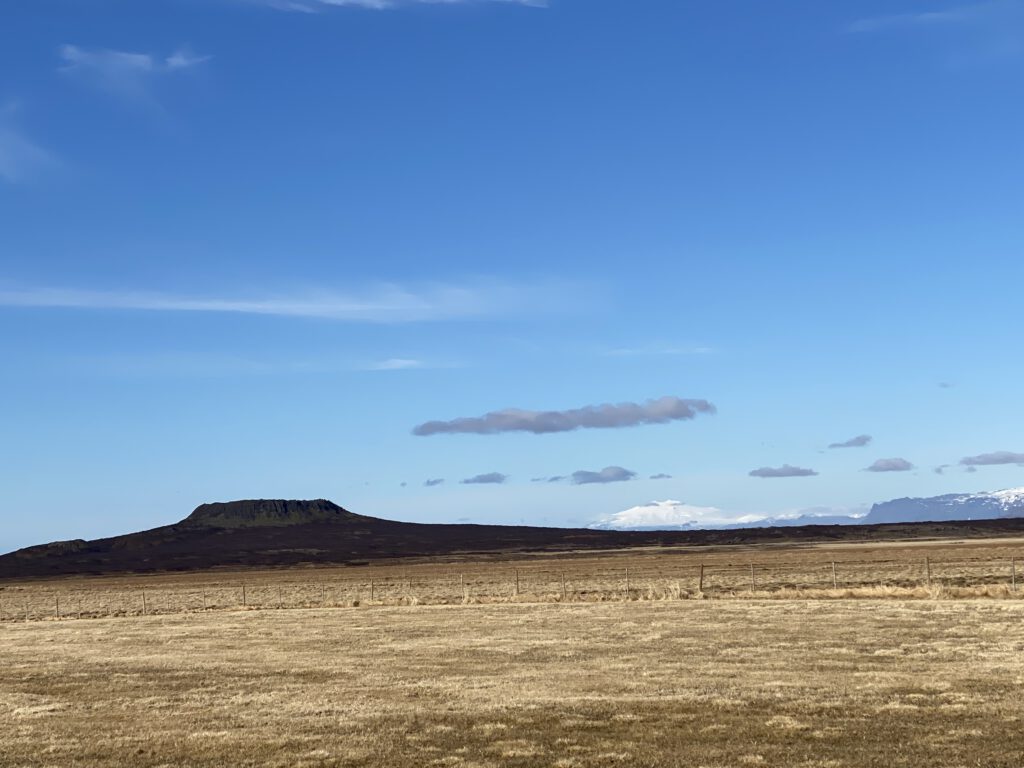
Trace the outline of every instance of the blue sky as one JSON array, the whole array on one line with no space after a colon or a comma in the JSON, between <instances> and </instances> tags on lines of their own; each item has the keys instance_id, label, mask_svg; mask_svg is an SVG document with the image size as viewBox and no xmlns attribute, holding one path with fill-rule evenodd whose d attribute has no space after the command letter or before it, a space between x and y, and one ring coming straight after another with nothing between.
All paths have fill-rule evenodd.
<instances>
[{"instance_id":1,"label":"blue sky","mask_svg":"<svg viewBox=\"0 0 1024 768\"><path fill-rule=\"evenodd\" d=\"M201 502L253 497L326 497L363 514L417 521L582 524L650 500L676 499L739 516L824 507L845 510L896 497L1024 485L1020 293L1024 239L1024 3L613 0L358 2L227 0L34 0L7 4L0 33L0 480L4 495L0 550L56 538L95 537L172 522ZM512 431L413 435L424 422L475 418L506 409L567 414L494 417ZM666 407L664 397L713 404L714 413ZM638 406L581 415L572 409L624 402ZM828 448L862 434L872 439L860 447ZM575 429L536 434L551 419Z\"/></svg>"}]
</instances>

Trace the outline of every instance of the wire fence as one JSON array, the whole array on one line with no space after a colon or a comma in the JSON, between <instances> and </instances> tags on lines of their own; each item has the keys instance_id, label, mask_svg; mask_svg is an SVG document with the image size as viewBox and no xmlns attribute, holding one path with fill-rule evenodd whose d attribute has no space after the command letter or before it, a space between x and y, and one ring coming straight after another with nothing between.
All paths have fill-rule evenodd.
<instances>
[{"instance_id":1,"label":"wire fence","mask_svg":"<svg viewBox=\"0 0 1024 768\"><path fill-rule=\"evenodd\" d=\"M634 563L614 567L534 566L513 568L500 564L419 573L400 571L364 577L331 578L315 582L297 580L283 573L275 581L156 585L145 577L116 583L59 588L51 584L10 584L0 587L0 622L55 620L161 615L216 611L509 602L594 602L638 600L848 597L1024 597L1019 558L984 558L815 562L725 563L671 566Z\"/></svg>"}]
</instances>

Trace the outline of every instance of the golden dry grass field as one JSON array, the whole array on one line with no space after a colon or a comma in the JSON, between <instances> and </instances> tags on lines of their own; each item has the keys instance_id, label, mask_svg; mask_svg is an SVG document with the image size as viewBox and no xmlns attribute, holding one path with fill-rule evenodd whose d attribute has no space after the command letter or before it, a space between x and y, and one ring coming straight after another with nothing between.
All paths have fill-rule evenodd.
<instances>
[{"instance_id":1,"label":"golden dry grass field","mask_svg":"<svg viewBox=\"0 0 1024 768\"><path fill-rule=\"evenodd\" d=\"M1017 601L778 601L734 600L573 604L508 604L216 612L84 621L10 623L0 626L0 765L8 767L307 766L815 766L974 766L1020 768L1024 759L1024 603Z\"/></svg>"},{"instance_id":2,"label":"golden dry grass field","mask_svg":"<svg viewBox=\"0 0 1024 768\"><path fill-rule=\"evenodd\" d=\"M379 564L366 567L80 578L0 584L6 620L0 626L0 767L15 767L344 766L923 766L1024 767L1024 598L1009 588L1009 561L1021 555L1020 540L623 552L573 557ZM696 589L700 564L705 566L705 591ZM836 562L841 586L833 588L831 562ZM749 563L755 563L755 589L750 589ZM243 584L249 611L239 604Z\"/></svg>"},{"instance_id":3,"label":"golden dry grass field","mask_svg":"<svg viewBox=\"0 0 1024 768\"><path fill-rule=\"evenodd\" d=\"M275 570L245 570L60 578L0 583L0 622L162 614L221 610L520 602L600 602L630 600L726 599L987 597L1024 599L1024 540L1005 538L988 540L883 542L852 544L722 546L626 550L569 555L540 554L383 562L357 567L297 567Z\"/></svg>"}]
</instances>

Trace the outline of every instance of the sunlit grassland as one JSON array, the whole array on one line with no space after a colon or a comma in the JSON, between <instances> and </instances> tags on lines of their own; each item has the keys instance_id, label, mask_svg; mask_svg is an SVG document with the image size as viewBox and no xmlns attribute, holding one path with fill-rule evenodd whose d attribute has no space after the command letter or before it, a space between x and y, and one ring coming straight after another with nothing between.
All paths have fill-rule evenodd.
<instances>
[{"instance_id":1,"label":"sunlit grassland","mask_svg":"<svg viewBox=\"0 0 1024 768\"><path fill-rule=\"evenodd\" d=\"M0 766L709 766L1020 766L1024 752L1024 603L1013 600L694 601L553 603L237 611L0 625Z\"/></svg>"}]
</instances>

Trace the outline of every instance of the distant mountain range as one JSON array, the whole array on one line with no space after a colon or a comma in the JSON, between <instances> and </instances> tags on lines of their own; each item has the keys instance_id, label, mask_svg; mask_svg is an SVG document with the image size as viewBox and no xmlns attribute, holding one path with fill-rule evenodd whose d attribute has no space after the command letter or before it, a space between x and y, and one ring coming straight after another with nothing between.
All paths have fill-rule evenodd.
<instances>
[{"instance_id":1,"label":"distant mountain range","mask_svg":"<svg viewBox=\"0 0 1024 768\"><path fill-rule=\"evenodd\" d=\"M989 520L1024 517L1024 487L991 492L952 494L926 498L903 498L874 504L867 514L847 515L808 513L792 516L768 517L749 515L735 518L714 507L698 507L675 501L654 502L610 515L590 526L593 530L624 531L669 531L732 530L750 528L888 524L903 523Z\"/></svg>"},{"instance_id":2,"label":"distant mountain range","mask_svg":"<svg viewBox=\"0 0 1024 768\"><path fill-rule=\"evenodd\" d=\"M927 499L904 499L877 506L861 518L812 515L775 521L753 519L727 520L714 508L687 507L671 501L640 508L632 517L620 513L617 523L676 524L676 529L573 529L515 526L419 524L386 520L354 514L327 500L250 500L202 505L177 524L105 539L61 541L27 548L0 556L0 581L65 575L180 571L219 568L259 568L301 565L365 565L372 561L518 558L531 555L647 547L671 547L841 541L883 541L947 537L968 538L1024 535L1024 489L989 494L968 494ZM938 520L933 522L876 522L880 520Z\"/></svg>"}]
</instances>

